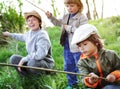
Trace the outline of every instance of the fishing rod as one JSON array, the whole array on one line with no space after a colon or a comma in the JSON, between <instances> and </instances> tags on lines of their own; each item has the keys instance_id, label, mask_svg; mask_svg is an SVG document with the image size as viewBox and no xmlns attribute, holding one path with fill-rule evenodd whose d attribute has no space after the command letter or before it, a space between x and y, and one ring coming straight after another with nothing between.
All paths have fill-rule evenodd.
<instances>
[{"instance_id":1,"label":"fishing rod","mask_svg":"<svg viewBox=\"0 0 120 89\"><path fill-rule=\"evenodd\" d=\"M26 68L40 70L47 71L59 73L68 74L76 75L81 76L85 76L88 77L86 76L90 77L88 75L84 74L71 72L65 71L56 70L44 68L37 67L25 66L21 66L13 64L1 63L0 62L0 66L4 66L17 67ZM107 79L103 77L99 77L99 79L101 79L105 80Z\"/></svg>"},{"instance_id":2,"label":"fishing rod","mask_svg":"<svg viewBox=\"0 0 120 89\"><path fill-rule=\"evenodd\" d=\"M43 12L45 13L46 11L36 5L28 0L24 0L26 1L39 9Z\"/></svg>"}]
</instances>

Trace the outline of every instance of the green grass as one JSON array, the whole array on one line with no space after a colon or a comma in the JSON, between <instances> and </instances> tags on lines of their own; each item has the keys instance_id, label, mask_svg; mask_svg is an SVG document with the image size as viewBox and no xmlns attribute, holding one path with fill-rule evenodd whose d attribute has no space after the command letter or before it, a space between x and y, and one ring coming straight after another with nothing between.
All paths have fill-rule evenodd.
<instances>
[{"instance_id":1,"label":"green grass","mask_svg":"<svg viewBox=\"0 0 120 89\"><path fill-rule=\"evenodd\" d=\"M32 76L29 78L24 78L19 77L17 73L14 68L8 67L1 67L0 70L0 89L35 89L36 86L37 88L38 89L63 89L67 86L67 82L66 75L61 73L57 73L52 75L43 75L38 77L34 76ZM104 39L105 43L105 48L112 49L110 50L115 50L118 54L119 56L120 54L120 34L120 17L113 17L105 19L101 19L94 21L93 21L88 22L96 26L99 31L100 34L103 39ZM46 28L50 37L52 46L52 51L53 57L55 61L55 65L54 69L57 70L62 70L63 72L63 47L59 44L60 32L60 28L58 27L48 27L50 28ZM25 50L25 44L13 40L6 46L0 48L0 62L7 62L9 61L9 57L13 54L19 54L24 56L27 54ZM85 89L83 88L84 86L80 83L79 82L80 89Z\"/></svg>"},{"instance_id":2,"label":"green grass","mask_svg":"<svg viewBox=\"0 0 120 89\"><path fill-rule=\"evenodd\" d=\"M120 48L120 44L119 46L120 42L120 17L112 17L110 18L102 19L95 21L90 21L90 23L96 26L101 36L104 41L105 48L112 49L110 50L115 50L119 55L120 51L118 48Z\"/></svg>"}]
</instances>

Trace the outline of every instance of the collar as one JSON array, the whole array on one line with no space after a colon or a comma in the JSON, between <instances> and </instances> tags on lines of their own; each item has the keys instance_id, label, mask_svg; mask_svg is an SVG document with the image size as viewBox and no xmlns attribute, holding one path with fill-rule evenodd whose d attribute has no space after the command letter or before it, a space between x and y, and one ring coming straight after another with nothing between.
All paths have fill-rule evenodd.
<instances>
[{"instance_id":1,"label":"collar","mask_svg":"<svg viewBox=\"0 0 120 89\"><path fill-rule=\"evenodd\" d=\"M101 49L98 53L94 54L91 56L86 56L85 54L81 54L80 59L90 58L91 57L95 57L95 59L98 59L99 55L101 55L104 51L106 49Z\"/></svg>"}]
</instances>

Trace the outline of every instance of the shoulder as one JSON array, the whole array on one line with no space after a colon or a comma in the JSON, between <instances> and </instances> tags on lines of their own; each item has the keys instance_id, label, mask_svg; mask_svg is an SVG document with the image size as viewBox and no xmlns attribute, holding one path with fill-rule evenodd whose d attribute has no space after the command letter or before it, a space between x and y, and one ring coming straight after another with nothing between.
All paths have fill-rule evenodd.
<instances>
[{"instance_id":1,"label":"shoulder","mask_svg":"<svg viewBox=\"0 0 120 89\"><path fill-rule=\"evenodd\" d=\"M67 13L63 15L63 18L65 18L69 16L69 14Z\"/></svg>"},{"instance_id":2,"label":"shoulder","mask_svg":"<svg viewBox=\"0 0 120 89\"><path fill-rule=\"evenodd\" d=\"M81 25L87 23L88 23L88 19L87 16L82 13L79 12L74 18L78 19L79 20Z\"/></svg>"},{"instance_id":3,"label":"shoulder","mask_svg":"<svg viewBox=\"0 0 120 89\"><path fill-rule=\"evenodd\" d=\"M103 50L106 55L111 54L115 54L117 53L113 50L105 49Z\"/></svg>"},{"instance_id":4,"label":"shoulder","mask_svg":"<svg viewBox=\"0 0 120 89\"><path fill-rule=\"evenodd\" d=\"M48 35L48 34L46 30L42 28L42 30L41 28L38 32L38 34L41 34Z\"/></svg>"},{"instance_id":5,"label":"shoulder","mask_svg":"<svg viewBox=\"0 0 120 89\"><path fill-rule=\"evenodd\" d=\"M113 57L118 57L118 55L114 50L104 49L105 50L101 50L103 51L101 55L106 57L110 59L115 58Z\"/></svg>"},{"instance_id":6,"label":"shoulder","mask_svg":"<svg viewBox=\"0 0 120 89\"><path fill-rule=\"evenodd\" d=\"M38 33L38 38L42 38L40 37L45 38L49 39L49 37L48 32L44 29L40 29Z\"/></svg>"},{"instance_id":7,"label":"shoulder","mask_svg":"<svg viewBox=\"0 0 120 89\"><path fill-rule=\"evenodd\" d=\"M75 15L77 16L75 17L86 18L88 17L84 14L79 12Z\"/></svg>"}]
</instances>

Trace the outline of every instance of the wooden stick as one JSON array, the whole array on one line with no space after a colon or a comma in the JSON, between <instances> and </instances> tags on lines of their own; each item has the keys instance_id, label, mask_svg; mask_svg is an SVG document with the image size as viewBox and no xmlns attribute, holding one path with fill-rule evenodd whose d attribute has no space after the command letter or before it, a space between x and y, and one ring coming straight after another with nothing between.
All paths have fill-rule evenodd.
<instances>
[{"instance_id":1,"label":"wooden stick","mask_svg":"<svg viewBox=\"0 0 120 89\"><path fill-rule=\"evenodd\" d=\"M59 73L69 74L81 76L85 76L88 77L86 76L90 77L88 75L79 73L70 72L57 70L50 69L37 67L26 66L22 66L11 64L4 63L0 63L0 66L5 66L18 67L27 68L39 70L47 71ZM106 80L106 78L100 77L99 78L99 79L103 79Z\"/></svg>"},{"instance_id":2,"label":"wooden stick","mask_svg":"<svg viewBox=\"0 0 120 89\"><path fill-rule=\"evenodd\" d=\"M26 0L26 1L39 9L43 12L45 13L46 11L36 5L28 0Z\"/></svg>"},{"instance_id":3,"label":"wooden stick","mask_svg":"<svg viewBox=\"0 0 120 89\"><path fill-rule=\"evenodd\" d=\"M46 71L55 72L68 74L72 74L77 75L86 76L86 75L72 72L69 72L56 70L45 68L36 67L28 66L21 66L12 64L0 63L0 66L6 66L17 67L28 68L33 69Z\"/></svg>"}]
</instances>

